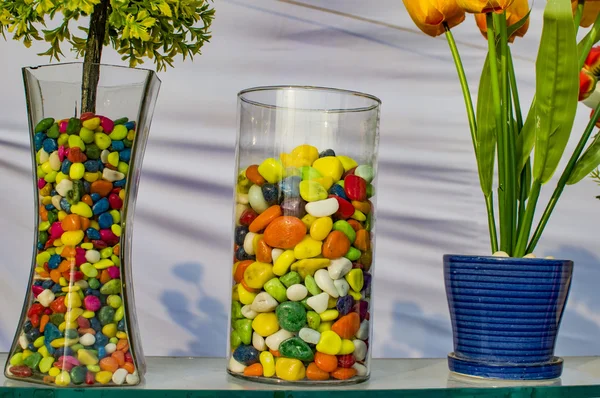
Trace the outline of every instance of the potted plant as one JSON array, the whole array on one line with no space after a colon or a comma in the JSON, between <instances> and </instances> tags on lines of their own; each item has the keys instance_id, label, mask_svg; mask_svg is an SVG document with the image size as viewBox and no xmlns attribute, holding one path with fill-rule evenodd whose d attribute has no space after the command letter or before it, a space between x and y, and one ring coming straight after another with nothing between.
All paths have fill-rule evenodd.
<instances>
[{"instance_id":1,"label":"potted plant","mask_svg":"<svg viewBox=\"0 0 600 398\"><path fill-rule=\"evenodd\" d=\"M492 256L444 255L444 273L454 338L454 352L448 356L451 371L473 376L508 379L546 379L561 376L563 360L554 356L554 346L571 282L573 263L567 260L534 258L533 252L566 185L577 183L600 164L600 145L598 138L588 143L600 115L600 102L595 99L597 50L590 50L600 39L600 2L593 0L547 0L543 16L543 27L537 56L535 96L531 104L521 106L517 84L517 72L513 65L511 51L514 39L527 33L530 11L528 0L403 0L415 24L425 33L433 37L445 34L457 70L465 101L470 130L479 173L479 179L487 211ZM452 30L464 21L466 14L473 14L488 43L488 50L479 81L477 104L473 105L466 76ZM579 99L595 109L572 154L564 154L571 135ZM549 202L545 205L538 222L534 221L541 191L554 175L563 156L570 158L560 177ZM591 27L580 43L576 38L579 27ZM492 189L496 180L497 193Z\"/></svg>"},{"instance_id":2,"label":"potted plant","mask_svg":"<svg viewBox=\"0 0 600 398\"><path fill-rule=\"evenodd\" d=\"M171 66L178 55L193 58L210 38L209 28L214 17L214 9L204 0L183 2L166 0L16 0L0 2L0 34L22 41L28 48L34 40L46 41L51 46L43 54L57 60L62 54L61 43L67 41L77 55L83 57L83 63L54 64L23 69L28 112L36 207L34 250L29 281L21 315L5 368L6 378L64 386L136 385L140 383L145 367L135 311L131 273L131 238L135 204L143 156L160 84L154 71L134 68L145 59L151 59L159 71ZM109 45L117 50L129 67L101 65L102 48ZM90 18L82 38L70 29L81 18ZM38 29L52 19L60 21L54 29Z\"/></svg>"}]
</instances>

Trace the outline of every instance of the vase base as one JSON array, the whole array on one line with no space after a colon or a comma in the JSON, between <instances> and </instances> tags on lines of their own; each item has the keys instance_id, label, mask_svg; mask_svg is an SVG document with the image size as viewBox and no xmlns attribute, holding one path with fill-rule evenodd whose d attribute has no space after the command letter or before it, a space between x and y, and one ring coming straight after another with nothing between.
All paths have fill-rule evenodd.
<instances>
[{"instance_id":1,"label":"vase base","mask_svg":"<svg viewBox=\"0 0 600 398\"><path fill-rule=\"evenodd\" d=\"M272 384L286 386L316 387L331 386L339 386L359 384L368 380L371 375L359 376L355 376L349 379L343 380L332 379L324 380L311 380L307 379L296 381L288 381L274 377L266 377L246 376L242 374L233 372L231 370L227 369L228 374L236 378L247 381L268 384Z\"/></svg>"},{"instance_id":2,"label":"vase base","mask_svg":"<svg viewBox=\"0 0 600 398\"><path fill-rule=\"evenodd\" d=\"M547 380L559 378L561 376L563 368L563 359L559 357L553 357L549 362L530 364L521 364L517 363L511 364L496 364L475 360L471 360L457 357L453 352L448 355L448 364L450 371L465 376L484 379L509 380Z\"/></svg>"}]
</instances>

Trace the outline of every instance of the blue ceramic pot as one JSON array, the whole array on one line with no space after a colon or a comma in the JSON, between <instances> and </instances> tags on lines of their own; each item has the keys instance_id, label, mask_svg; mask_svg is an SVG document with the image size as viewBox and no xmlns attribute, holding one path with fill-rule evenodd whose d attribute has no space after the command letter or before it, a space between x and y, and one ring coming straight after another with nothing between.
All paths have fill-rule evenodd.
<instances>
[{"instance_id":1,"label":"blue ceramic pot","mask_svg":"<svg viewBox=\"0 0 600 398\"><path fill-rule=\"evenodd\" d=\"M466 375L499 379L532 380L557 378L562 374L563 360L554 356L555 343L571 283L573 267L573 261L547 259L535 259L444 255L444 277L453 331L454 351L448 357L450 371Z\"/></svg>"}]
</instances>

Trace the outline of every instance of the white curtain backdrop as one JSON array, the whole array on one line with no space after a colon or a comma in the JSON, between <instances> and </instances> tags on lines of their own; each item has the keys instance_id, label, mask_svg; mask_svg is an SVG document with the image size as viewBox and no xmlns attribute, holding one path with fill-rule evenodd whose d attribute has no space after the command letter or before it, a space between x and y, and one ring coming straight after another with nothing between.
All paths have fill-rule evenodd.
<instances>
[{"instance_id":1,"label":"white curtain backdrop","mask_svg":"<svg viewBox=\"0 0 600 398\"><path fill-rule=\"evenodd\" d=\"M163 81L143 165L134 230L134 274L137 311L146 355L225 356L229 294L233 156L236 130L236 93L252 86L289 84L318 85L364 91L382 99L378 228L374 291L374 356L379 357L442 357L452 350L452 338L442 274L442 254L489 254L486 220L461 92L446 41L425 36L416 29L399 0L362 1L358 0L217 0L212 40L194 62L177 62L175 69L158 74ZM31 264L34 208L28 133L20 67L48 63L48 59L35 55L47 49L43 43L28 49L16 41L0 42L0 330L0 351L8 351L17 324ZM597 236L600 207L600 188L589 180L566 190L537 253L575 260L574 280L557 347L559 355L600 355L600 297L597 293L600 280L600 249ZM534 89L534 61L541 28L543 0L535 3L529 34L513 46L524 107L527 111ZM471 15L455 32L474 94L484 57L486 44L476 27ZM581 133L590 112L582 104L574 131ZM105 50L104 63L123 64L113 50ZM545 205L556 178L544 190L540 203Z\"/></svg>"}]
</instances>

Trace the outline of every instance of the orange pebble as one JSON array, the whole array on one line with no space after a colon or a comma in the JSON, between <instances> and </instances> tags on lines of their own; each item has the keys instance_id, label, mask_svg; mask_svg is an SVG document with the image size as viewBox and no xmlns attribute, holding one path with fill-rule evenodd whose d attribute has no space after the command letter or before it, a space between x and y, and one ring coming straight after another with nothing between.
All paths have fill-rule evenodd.
<instances>
[{"instance_id":1,"label":"orange pebble","mask_svg":"<svg viewBox=\"0 0 600 398\"><path fill-rule=\"evenodd\" d=\"M121 367L124 365L125 361L125 355L122 351L118 351L118 350L114 352L111 355L117 362L120 367Z\"/></svg>"},{"instance_id":2,"label":"orange pebble","mask_svg":"<svg viewBox=\"0 0 600 398\"><path fill-rule=\"evenodd\" d=\"M299 218L291 216L280 216L271 221L264 232L264 237L265 243L272 247L286 249L290 249L294 248L296 244L300 243L306 235L306 226Z\"/></svg>"},{"instance_id":3,"label":"orange pebble","mask_svg":"<svg viewBox=\"0 0 600 398\"><path fill-rule=\"evenodd\" d=\"M90 221L89 219L82 216L80 216L80 221L81 229L85 231L86 230L90 227Z\"/></svg>"},{"instance_id":4,"label":"orange pebble","mask_svg":"<svg viewBox=\"0 0 600 398\"><path fill-rule=\"evenodd\" d=\"M42 382L48 384L53 384L55 381L55 377L47 375L45 377L44 375Z\"/></svg>"},{"instance_id":5,"label":"orange pebble","mask_svg":"<svg viewBox=\"0 0 600 398\"><path fill-rule=\"evenodd\" d=\"M85 203L90 206L94 206L92 205L94 204L92 199L91 196L86 194L81 199L81 201Z\"/></svg>"},{"instance_id":6,"label":"orange pebble","mask_svg":"<svg viewBox=\"0 0 600 398\"><path fill-rule=\"evenodd\" d=\"M359 329L360 325L360 318L357 312L352 312L347 315L341 317L331 326L331 330L337 334L343 339L351 339L356 333Z\"/></svg>"},{"instance_id":7,"label":"orange pebble","mask_svg":"<svg viewBox=\"0 0 600 398\"><path fill-rule=\"evenodd\" d=\"M62 253L61 251L61 257L66 258L71 258L76 256L76 251L74 247L70 246L65 246L63 249Z\"/></svg>"},{"instance_id":8,"label":"orange pebble","mask_svg":"<svg viewBox=\"0 0 600 398\"><path fill-rule=\"evenodd\" d=\"M49 277L49 273L45 271L42 271L37 274L42 278L47 278Z\"/></svg>"},{"instance_id":9,"label":"orange pebble","mask_svg":"<svg viewBox=\"0 0 600 398\"><path fill-rule=\"evenodd\" d=\"M338 258L344 256L348 251L350 247L350 241L344 233L340 231L334 230L328 235L323 244L322 249L322 253L323 257L327 258L332 259Z\"/></svg>"},{"instance_id":10,"label":"orange pebble","mask_svg":"<svg viewBox=\"0 0 600 398\"><path fill-rule=\"evenodd\" d=\"M127 340L123 339L122 339L118 341L116 349L125 353L129 350L129 345Z\"/></svg>"},{"instance_id":11,"label":"orange pebble","mask_svg":"<svg viewBox=\"0 0 600 398\"><path fill-rule=\"evenodd\" d=\"M334 355L325 354L320 352L316 352L314 358L314 362L316 366L320 369L325 372L331 372L336 369L338 365L338 361L336 356Z\"/></svg>"},{"instance_id":12,"label":"orange pebble","mask_svg":"<svg viewBox=\"0 0 600 398\"><path fill-rule=\"evenodd\" d=\"M39 211L40 217L42 221L48 221L48 212L44 206L42 204L39 209Z\"/></svg>"},{"instance_id":13,"label":"orange pebble","mask_svg":"<svg viewBox=\"0 0 600 398\"><path fill-rule=\"evenodd\" d=\"M240 282L244 289L251 293L257 293L261 291L261 289L258 289L252 288L248 286L247 285L244 279L243 278Z\"/></svg>"},{"instance_id":14,"label":"orange pebble","mask_svg":"<svg viewBox=\"0 0 600 398\"><path fill-rule=\"evenodd\" d=\"M79 328L78 330L78 334L83 335L88 333L94 335L96 334L96 331L92 328Z\"/></svg>"},{"instance_id":15,"label":"orange pebble","mask_svg":"<svg viewBox=\"0 0 600 398\"><path fill-rule=\"evenodd\" d=\"M238 263L235 269L234 275L234 279L236 283L240 283L243 279L243 276L245 271L248 267L250 265L255 261L251 260L246 260Z\"/></svg>"},{"instance_id":16,"label":"orange pebble","mask_svg":"<svg viewBox=\"0 0 600 398\"><path fill-rule=\"evenodd\" d=\"M100 279L101 284L104 284L111 280L110 276L107 270L105 269L101 272L100 276L99 281Z\"/></svg>"},{"instance_id":17,"label":"orange pebble","mask_svg":"<svg viewBox=\"0 0 600 398\"><path fill-rule=\"evenodd\" d=\"M365 228L361 225L359 221L353 219L349 219L345 221L347 221L355 231L358 231Z\"/></svg>"},{"instance_id":18,"label":"orange pebble","mask_svg":"<svg viewBox=\"0 0 600 398\"><path fill-rule=\"evenodd\" d=\"M272 261L272 248L267 245L264 241L264 239L260 239L257 244L256 255L256 260L260 262L267 263L271 263Z\"/></svg>"},{"instance_id":19,"label":"orange pebble","mask_svg":"<svg viewBox=\"0 0 600 398\"><path fill-rule=\"evenodd\" d=\"M339 368L331 372L331 376L336 379L341 380L346 380L356 376L357 372L357 370L353 368Z\"/></svg>"},{"instance_id":20,"label":"orange pebble","mask_svg":"<svg viewBox=\"0 0 600 398\"><path fill-rule=\"evenodd\" d=\"M56 269L50 271L50 277L54 283L59 283L59 280L61 276L61 272Z\"/></svg>"},{"instance_id":21,"label":"orange pebble","mask_svg":"<svg viewBox=\"0 0 600 398\"><path fill-rule=\"evenodd\" d=\"M113 254L117 256L118 258L120 254L120 244L118 244L113 247Z\"/></svg>"},{"instance_id":22,"label":"orange pebble","mask_svg":"<svg viewBox=\"0 0 600 398\"><path fill-rule=\"evenodd\" d=\"M243 373L246 376L262 376L263 374L263 367L260 363L256 363L247 367L246 367Z\"/></svg>"},{"instance_id":23,"label":"orange pebble","mask_svg":"<svg viewBox=\"0 0 600 398\"><path fill-rule=\"evenodd\" d=\"M80 216L75 214L69 214L62 220L61 225L62 229L65 231L76 231L81 229L81 223Z\"/></svg>"},{"instance_id":24,"label":"orange pebble","mask_svg":"<svg viewBox=\"0 0 600 398\"><path fill-rule=\"evenodd\" d=\"M112 357L106 357L102 359L101 359L99 363L101 369L105 371L109 371L114 373L119 367L116 359Z\"/></svg>"},{"instance_id":25,"label":"orange pebble","mask_svg":"<svg viewBox=\"0 0 600 398\"><path fill-rule=\"evenodd\" d=\"M128 373L131 374L135 371L135 367L133 363L129 362L125 362L121 367L122 368L126 370L127 370Z\"/></svg>"},{"instance_id":26,"label":"orange pebble","mask_svg":"<svg viewBox=\"0 0 600 398\"><path fill-rule=\"evenodd\" d=\"M255 184L262 186L266 181L259 172L258 169L258 165L252 165L247 168L245 173L247 178L252 182Z\"/></svg>"},{"instance_id":27,"label":"orange pebble","mask_svg":"<svg viewBox=\"0 0 600 398\"><path fill-rule=\"evenodd\" d=\"M306 377L310 380L328 380L329 378L329 373L324 371L320 369L314 362L309 364L306 370Z\"/></svg>"},{"instance_id":28,"label":"orange pebble","mask_svg":"<svg viewBox=\"0 0 600 398\"><path fill-rule=\"evenodd\" d=\"M49 315L45 314L41 317L40 323L39 330L42 334L44 331L45 327L49 321Z\"/></svg>"},{"instance_id":29,"label":"orange pebble","mask_svg":"<svg viewBox=\"0 0 600 398\"><path fill-rule=\"evenodd\" d=\"M353 244L356 248L362 251L367 251L370 247L370 235L368 231L364 229L363 229L356 231L356 238Z\"/></svg>"},{"instance_id":30,"label":"orange pebble","mask_svg":"<svg viewBox=\"0 0 600 398\"><path fill-rule=\"evenodd\" d=\"M275 357L280 357L281 355L279 351L274 351L276 350L269 349L269 352Z\"/></svg>"},{"instance_id":31,"label":"orange pebble","mask_svg":"<svg viewBox=\"0 0 600 398\"><path fill-rule=\"evenodd\" d=\"M249 226L249 231L255 233L260 231L267 227L273 220L282 215L281 209L279 205L273 205L257 216L252 222Z\"/></svg>"},{"instance_id":32,"label":"orange pebble","mask_svg":"<svg viewBox=\"0 0 600 398\"><path fill-rule=\"evenodd\" d=\"M371 210L371 206L369 202L367 201L353 201L351 202L355 209L360 211L364 213L364 214L368 214Z\"/></svg>"},{"instance_id":33,"label":"orange pebble","mask_svg":"<svg viewBox=\"0 0 600 398\"><path fill-rule=\"evenodd\" d=\"M104 197L108 195L112 190L113 189L113 185L111 182L103 180L99 180L92 182L92 183L90 187L90 193L97 193L101 196Z\"/></svg>"},{"instance_id":34,"label":"orange pebble","mask_svg":"<svg viewBox=\"0 0 600 398\"><path fill-rule=\"evenodd\" d=\"M60 272L61 274L69 271L75 267L76 263L74 258L68 258L70 259L66 259L61 262L56 270Z\"/></svg>"}]
</instances>

